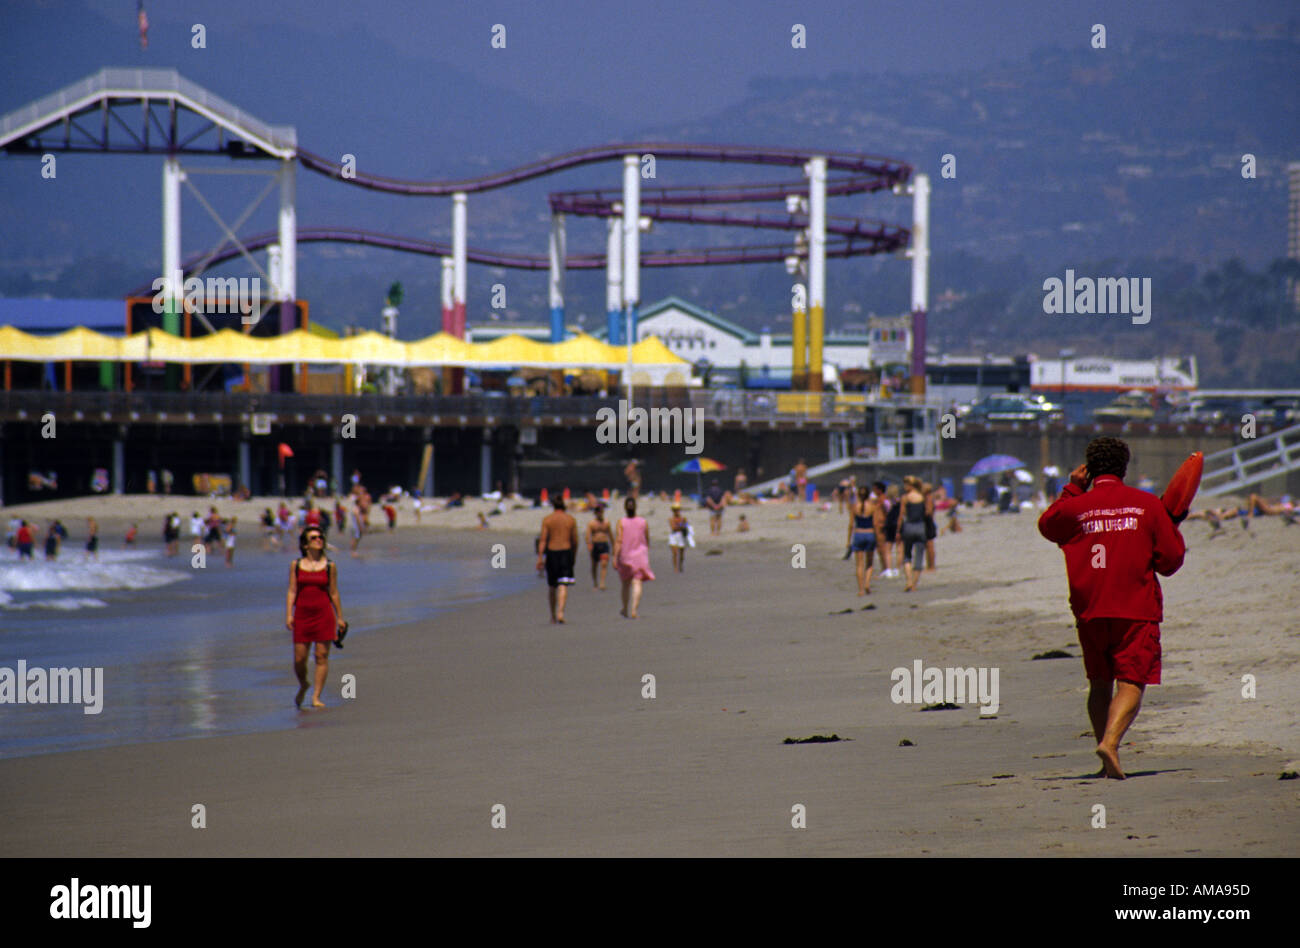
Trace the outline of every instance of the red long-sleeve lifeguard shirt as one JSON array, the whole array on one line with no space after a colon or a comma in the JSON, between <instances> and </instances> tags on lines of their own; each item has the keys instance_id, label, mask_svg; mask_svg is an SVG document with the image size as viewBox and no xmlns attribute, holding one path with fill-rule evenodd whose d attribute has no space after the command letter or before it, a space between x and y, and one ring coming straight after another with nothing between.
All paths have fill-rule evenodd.
<instances>
[{"instance_id":1,"label":"red long-sleeve lifeguard shirt","mask_svg":"<svg viewBox=\"0 0 1300 948\"><path fill-rule=\"evenodd\" d=\"M1184 561L1185 543L1157 496L1125 485L1117 475L1100 475L1088 492L1068 482L1058 500L1041 515L1037 526L1044 537L1060 545L1066 558L1071 610L1079 622L1099 618L1133 619L1157 622L1163 621L1162 592L1155 572L1168 577L1177 571ZM1097 544L1104 548L1104 568L1098 555Z\"/></svg>"}]
</instances>

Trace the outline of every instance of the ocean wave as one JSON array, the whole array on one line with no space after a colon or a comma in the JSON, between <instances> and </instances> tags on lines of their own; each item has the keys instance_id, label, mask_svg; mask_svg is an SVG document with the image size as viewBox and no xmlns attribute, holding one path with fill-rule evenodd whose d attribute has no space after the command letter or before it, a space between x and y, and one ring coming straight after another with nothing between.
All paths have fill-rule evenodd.
<instances>
[{"instance_id":1,"label":"ocean wave","mask_svg":"<svg viewBox=\"0 0 1300 948\"><path fill-rule=\"evenodd\" d=\"M12 603L12 597L7 600L0 600L0 607L10 610L23 610L41 608L63 611L73 611L88 608L104 608L109 604L103 600L89 597L66 597L32 600L16 604Z\"/></svg>"},{"instance_id":2,"label":"ocean wave","mask_svg":"<svg viewBox=\"0 0 1300 948\"><path fill-rule=\"evenodd\" d=\"M144 551L102 551L97 559L87 559L81 551L69 545L58 560L48 561L41 559L22 561L12 558L12 552L0 562L0 597L7 591L38 592L48 591L127 590L154 588L190 578L182 571L158 569L141 561L157 559L157 554Z\"/></svg>"}]
</instances>

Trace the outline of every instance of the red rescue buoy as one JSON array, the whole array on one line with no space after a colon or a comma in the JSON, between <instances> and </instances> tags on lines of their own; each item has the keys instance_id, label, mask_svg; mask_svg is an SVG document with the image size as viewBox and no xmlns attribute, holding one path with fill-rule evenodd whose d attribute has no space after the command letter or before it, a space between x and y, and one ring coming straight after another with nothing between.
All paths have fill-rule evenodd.
<instances>
[{"instance_id":1,"label":"red rescue buoy","mask_svg":"<svg viewBox=\"0 0 1300 948\"><path fill-rule=\"evenodd\" d=\"M1176 525L1180 523L1187 515L1201 480L1203 469L1203 455L1199 451L1193 453L1179 468L1171 479L1160 499Z\"/></svg>"}]
</instances>

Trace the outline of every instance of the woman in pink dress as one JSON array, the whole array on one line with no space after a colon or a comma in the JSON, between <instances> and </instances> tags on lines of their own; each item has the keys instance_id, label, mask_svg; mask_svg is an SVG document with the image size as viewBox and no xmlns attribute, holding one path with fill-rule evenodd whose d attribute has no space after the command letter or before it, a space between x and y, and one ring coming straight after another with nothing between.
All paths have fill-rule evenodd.
<instances>
[{"instance_id":1,"label":"woman in pink dress","mask_svg":"<svg viewBox=\"0 0 1300 948\"><path fill-rule=\"evenodd\" d=\"M617 523L613 551L613 560L622 580L622 599L623 607L619 614L629 618L636 619L642 591L642 581L656 579L649 565L649 541L647 520L636 515L636 498L628 497L625 502L626 516Z\"/></svg>"}]
</instances>

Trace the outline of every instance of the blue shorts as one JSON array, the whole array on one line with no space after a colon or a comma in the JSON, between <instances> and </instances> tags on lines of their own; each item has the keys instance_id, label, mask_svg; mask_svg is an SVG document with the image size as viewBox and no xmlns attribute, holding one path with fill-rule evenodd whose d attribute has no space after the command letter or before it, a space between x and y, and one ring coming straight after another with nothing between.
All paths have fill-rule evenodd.
<instances>
[{"instance_id":1,"label":"blue shorts","mask_svg":"<svg viewBox=\"0 0 1300 948\"><path fill-rule=\"evenodd\" d=\"M853 552L873 553L876 547L876 539L874 530L862 531L855 531L853 533L850 547Z\"/></svg>"}]
</instances>

